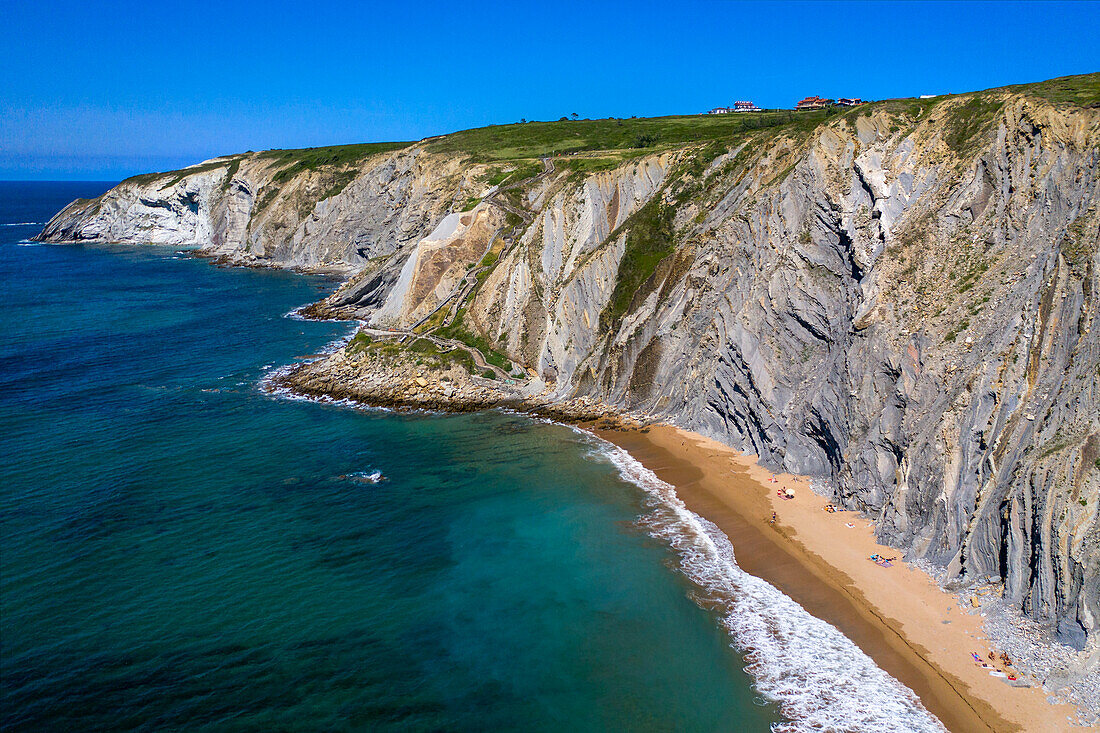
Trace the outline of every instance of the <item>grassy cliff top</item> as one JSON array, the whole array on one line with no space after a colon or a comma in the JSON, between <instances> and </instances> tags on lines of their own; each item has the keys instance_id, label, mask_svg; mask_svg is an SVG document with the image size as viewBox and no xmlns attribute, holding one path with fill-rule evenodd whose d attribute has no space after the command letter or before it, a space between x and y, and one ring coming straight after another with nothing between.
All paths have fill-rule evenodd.
<instances>
[{"instance_id":1,"label":"grassy cliff top","mask_svg":"<svg viewBox=\"0 0 1100 733\"><path fill-rule=\"evenodd\" d=\"M468 154L478 162L529 158L583 151L623 151L680 145L726 139L757 129L809 124L814 126L830 116L831 110L797 112L786 110L716 115L690 115L647 118L562 120L550 122L532 122L491 126L461 131L429 140L426 147L435 152Z\"/></svg>"},{"instance_id":2,"label":"grassy cliff top","mask_svg":"<svg viewBox=\"0 0 1100 733\"><path fill-rule=\"evenodd\" d=\"M1085 74L1061 77L1044 81L1003 87L998 89L1038 97L1057 105L1100 108L1100 73Z\"/></svg>"},{"instance_id":3,"label":"grassy cliff top","mask_svg":"<svg viewBox=\"0 0 1100 733\"><path fill-rule=\"evenodd\" d=\"M738 136L762 129L805 131L842 114L854 114L854 109L834 108L810 111L772 110L762 112L715 115L702 114L645 118L562 120L496 125L460 131L423 140L421 144L431 152L468 155L473 162L486 163L537 158L550 155L590 151L618 151L623 154L715 141L731 141ZM126 181L144 183L164 179L167 187L195 172L236 165L249 154L268 160L279 169L274 178L277 182L289 179L301 172L321 168L346 168L376 154L402 149L415 143L404 142L379 142L296 149L279 149L227 157L182 170L138 175ZM925 109L953 96L977 96L1006 91L1040 98L1058 106L1100 107L1100 72L990 89L965 95L945 95L929 99L907 98L877 101L855 108L862 115L883 108L919 116Z\"/></svg>"},{"instance_id":4,"label":"grassy cliff top","mask_svg":"<svg viewBox=\"0 0 1100 733\"><path fill-rule=\"evenodd\" d=\"M625 151L658 147L674 147L686 144L728 139L763 128L809 129L840 114L850 114L854 111L843 107L812 111L771 110L757 113L738 113L719 115L702 114L648 118L566 120L497 125L461 131L426 140L426 147L434 152L466 153L478 162L502 161L581 151ZM967 95L980 95L1005 91L1038 97L1055 104L1084 107L1100 106L1100 72L974 92ZM872 102L857 108L864 115L881 107L916 115L939 102L956 95L944 95L930 99L905 98Z\"/></svg>"}]
</instances>

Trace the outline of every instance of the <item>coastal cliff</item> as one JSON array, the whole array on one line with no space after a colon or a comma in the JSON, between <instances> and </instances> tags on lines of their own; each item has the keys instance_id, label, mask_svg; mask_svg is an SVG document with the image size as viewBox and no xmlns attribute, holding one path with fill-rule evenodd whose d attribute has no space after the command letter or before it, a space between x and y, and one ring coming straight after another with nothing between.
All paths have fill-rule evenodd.
<instances>
[{"instance_id":1,"label":"coastal cliff","mask_svg":"<svg viewBox=\"0 0 1100 733\"><path fill-rule=\"evenodd\" d=\"M95 200L77 200L49 221L39 238L45 241L81 241L149 243L193 247L228 264L284 267L305 271L353 273L375 258L388 255L430 233L448 205L447 196L458 196L473 183L457 158L427 155L420 149L385 143L292 151L269 151L216 158L188 169L160 174L143 174L126 180Z\"/></svg>"},{"instance_id":2,"label":"coastal cliff","mask_svg":"<svg viewBox=\"0 0 1100 733\"><path fill-rule=\"evenodd\" d=\"M363 339L297 371L299 382L333 393L378 369L377 357L410 358L421 365L466 363L483 388L510 378L509 389L540 400L605 404L692 430L757 455L766 466L815 477L844 506L873 518L880 539L938 567L947 586L1001 582L1005 600L1077 648L1100 645L1100 334L1097 330L1100 217L1100 108L1096 99L1069 98L1055 82L923 100L890 100L834 113L766 113L751 119L682 118L532 123L458 133L417 143L255 153L218 158L181 171L130 178L96 200L76 201L51 220L38 238L47 241L150 242L193 247L225 263L341 273L346 281L308 314L364 320ZM1097 74L1071 82L1095 89Z\"/></svg>"}]
</instances>

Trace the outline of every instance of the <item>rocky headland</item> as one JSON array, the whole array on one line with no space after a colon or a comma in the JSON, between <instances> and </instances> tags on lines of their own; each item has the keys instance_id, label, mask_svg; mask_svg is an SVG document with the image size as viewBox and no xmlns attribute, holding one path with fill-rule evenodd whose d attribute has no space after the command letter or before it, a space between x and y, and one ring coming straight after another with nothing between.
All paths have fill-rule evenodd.
<instances>
[{"instance_id":1,"label":"rocky headland","mask_svg":"<svg viewBox=\"0 0 1100 733\"><path fill-rule=\"evenodd\" d=\"M533 394L522 379L499 379L482 375L463 356L459 346L438 348L423 338L404 348L395 339L374 341L367 345L361 336L341 348L311 361L297 363L272 374L263 384L268 391L287 390L298 395L398 410L420 410L440 412L470 412L491 409L511 410L550 420L607 430L630 430L647 431L652 417L634 415L584 396L563 400L552 396L547 388Z\"/></svg>"}]
</instances>

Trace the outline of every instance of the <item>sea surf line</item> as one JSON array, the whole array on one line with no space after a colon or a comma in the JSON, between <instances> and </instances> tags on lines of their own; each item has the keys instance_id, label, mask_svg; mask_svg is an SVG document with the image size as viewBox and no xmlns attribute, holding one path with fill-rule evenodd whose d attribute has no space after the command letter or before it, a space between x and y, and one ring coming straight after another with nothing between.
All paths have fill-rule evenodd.
<instances>
[{"instance_id":1,"label":"sea surf line","mask_svg":"<svg viewBox=\"0 0 1100 733\"><path fill-rule=\"evenodd\" d=\"M641 527L673 549L680 558L680 571L700 589L700 606L721 608L719 622L729 634L734 647L748 654L748 672L753 676L756 689L769 700L778 704L787 721L775 724L776 733L806 733L823 730L849 730L873 733L943 733L947 729L923 706L918 696L879 667L847 637L830 624L814 616L769 583L745 572L737 565L730 541L716 526L686 508L671 485L663 481L625 451L580 428L570 426L581 439L592 446L588 458L613 464L622 479L638 487L647 497L652 511L638 520ZM303 396L284 388L273 392L277 396L357 409L376 409L353 400ZM329 350L341 347L355 332L329 344ZM561 425L549 419L526 416L528 420ZM286 317L300 317L295 310Z\"/></svg>"}]
</instances>

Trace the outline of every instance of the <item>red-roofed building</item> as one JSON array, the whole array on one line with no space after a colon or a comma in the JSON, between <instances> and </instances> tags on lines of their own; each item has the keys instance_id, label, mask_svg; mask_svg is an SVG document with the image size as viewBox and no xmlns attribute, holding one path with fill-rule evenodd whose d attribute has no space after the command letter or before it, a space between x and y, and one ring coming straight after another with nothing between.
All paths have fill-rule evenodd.
<instances>
[{"instance_id":1,"label":"red-roofed building","mask_svg":"<svg viewBox=\"0 0 1100 733\"><path fill-rule=\"evenodd\" d=\"M815 96L808 96L796 104L795 110L806 110L821 109L831 105L834 103L832 99Z\"/></svg>"}]
</instances>

